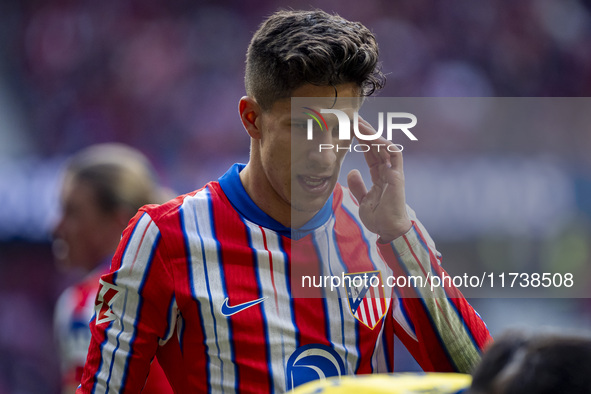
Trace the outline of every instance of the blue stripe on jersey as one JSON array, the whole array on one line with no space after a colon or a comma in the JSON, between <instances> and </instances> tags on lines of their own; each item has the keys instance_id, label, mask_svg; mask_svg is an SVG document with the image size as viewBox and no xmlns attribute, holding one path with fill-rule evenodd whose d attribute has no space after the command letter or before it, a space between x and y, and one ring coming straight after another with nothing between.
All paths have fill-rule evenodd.
<instances>
[{"instance_id":1,"label":"blue stripe on jersey","mask_svg":"<svg viewBox=\"0 0 591 394\"><path fill-rule=\"evenodd\" d=\"M423 297L422 296L417 298L419 298L429 321L435 335L439 343L441 348L445 354L448 360L457 372L458 368L451 357L447 348L444 343L434 322L431 314L427 306ZM403 261L398 253L391 243L390 247L399 262ZM411 276L404 264L400 262L399 266L404 270L407 277Z\"/></svg>"},{"instance_id":2,"label":"blue stripe on jersey","mask_svg":"<svg viewBox=\"0 0 591 394\"><path fill-rule=\"evenodd\" d=\"M180 329L181 330L177 331L179 346L182 355L183 353L184 355L184 347L183 349L184 344L184 340L185 324L184 319L181 312L179 310L179 314L178 325L180 325ZM202 330L204 329L203 324L204 323L200 322ZM209 363L209 357L206 353L206 358Z\"/></svg>"},{"instance_id":3,"label":"blue stripe on jersey","mask_svg":"<svg viewBox=\"0 0 591 394\"><path fill-rule=\"evenodd\" d=\"M268 379L269 381L270 392L273 393L274 391L274 384L273 369L271 359L271 348L270 340L268 334L268 322L264 307L261 306L261 310L263 322L265 329L265 343L267 344L266 349L267 362L267 366L269 373ZM248 245L252 252L257 283L259 300L264 297L263 286L260 278L259 269L259 261L256 250L252 244L251 229L243 222L246 229ZM270 269L270 275L273 275L273 271Z\"/></svg>"},{"instance_id":4,"label":"blue stripe on jersey","mask_svg":"<svg viewBox=\"0 0 591 394\"><path fill-rule=\"evenodd\" d=\"M175 298L174 294L173 294L170 301L168 310L167 314L168 318L168 322L167 327L163 336L162 339L168 338L171 334L171 332L174 328L174 324L172 324L173 316L172 317L173 310L173 306L175 302Z\"/></svg>"},{"instance_id":5,"label":"blue stripe on jersey","mask_svg":"<svg viewBox=\"0 0 591 394\"><path fill-rule=\"evenodd\" d=\"M148 258L142 279L138 288L139 301L137 308L137 316L133 323L133 334L129 344L130 349L125 362L124 372L122 377L121 390L122 392L124 390L129 368L129 363L131 356L133 353L133 345L137 335L137 322L141 320L141 310L143 303L142 293L153 261L161 238L160 232L158 232L152 246L150 254ZM117 338L117 342L119 347L119 337L120 333ZM123 321L122 324L122 328L121 332L123 332Z\"/></svg>"},{"instance_id":6,"label":"blue stripe on jersey","mask_svg":"<svg viewBox=\"0 0 591 394\"><path fill-rule=\"evenodd\" d=\"M205 192L207 197L210 225L213 240L215 241L216 247L216 254L218 257L218 262L220 278L221 288L223 295L222 299L228 298L228 295L225 282L224 267L220 251L220 247L216 232L213 216L213 203L209 189L209 185ZM235 355L232 324L231 319L227 319L228 333L228 337L231 354L230 358L234 367L234 391L237 392L239 385L239 380L238 367L235 359ZM213 300L209 286L209 280L207 277L206 280L212 315L213 315ZM222 387L222 392L224 392L223 365L223 360L222 363L221 377ZM216 343L218 350L218 357L220 357L219 347L217 333L217 328L215 337ZM198 228L196 232L200 233ZM205 264L205 255L204 257L204 266Z\"/></svg>"},{"instance_id":7,"label":"blue stripe on jersey","mask_svg":"<svg viewBox=\"0 0 591 394\"><path fill-rule=\"evenodd\" d=\"M186 226L184 220L184 204L179 207L179 217L181 230L183 234L185 249L185 254L187 257L187 271L190 287L191 294L193 299L196 303L199 316L200 327L202 331L204 339L204 345L206 349L205 355L206 361L206 365L210 366L209 347L206 340L206 333L204 325L204 317L202 311L202 306L195 292L195 285L191 267L193 263ZM206 368L206 372L207 391L210 392L212 391L209 372L209 368ZM203 242L200 236L202 252L202 257L204 268L205 266L205 258L203 250ZM179 339L179 344L182 352L183 347ZM205 268L205 274L207 277L207 269ZM214 328L216 323L214 318ZM219 356L219 346L218 348L218 358ZM209 283L208 279L205 283ZM210 299L212 295L209 293Z\"/></svg>"},{"instance_id":8,"label":"blue stripe on jersey","mask_svg":"<svg viewBox=\"0 0 591 394\"><path fill-rule=\"evenodd\" d=\"M338 291L338 296L340 312L341 320L341 327L342 343L345 350L345 373L349 375L348 367L349 365L347 361L349 352L345 340L345 318L343 314L343 304L339 286ZM341 252L338 246L338 243L336 239L336 233L335 226L332 226L332 237L335 249L337 254L337 258L345 273L349 271L348 270L342 258ZM356 340L356 347L358 356L357 363L355 370L357 370L360 361L360 357L359 336L357 331L355 336ZM329 264L331 278L333 275L332 269ZM327 232L327 239L328 237L328 230L324 230Z\"/></svg>"}]
</instances>

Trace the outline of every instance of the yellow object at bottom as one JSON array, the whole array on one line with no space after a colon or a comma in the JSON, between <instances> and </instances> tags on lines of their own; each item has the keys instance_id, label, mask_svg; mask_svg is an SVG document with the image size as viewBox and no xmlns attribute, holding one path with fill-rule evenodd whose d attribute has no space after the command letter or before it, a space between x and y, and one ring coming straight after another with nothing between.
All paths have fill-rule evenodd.
<instances>
[{"instance_id":1,"label":"yellow object at bottom","mask_svg":"<svg viewBox=\"0 0 591 394\"><path fill-rule=\"evenodd\" d=\"M334 394L338 393L351 394L379 394L383 393L398 394L452 394L461 393L471 385L471 376L466 374L452 373L395 373L393 374L359 375L325 379L307 383L298 387L291 392L295 394Z\"/></svg>"}]
</instances>

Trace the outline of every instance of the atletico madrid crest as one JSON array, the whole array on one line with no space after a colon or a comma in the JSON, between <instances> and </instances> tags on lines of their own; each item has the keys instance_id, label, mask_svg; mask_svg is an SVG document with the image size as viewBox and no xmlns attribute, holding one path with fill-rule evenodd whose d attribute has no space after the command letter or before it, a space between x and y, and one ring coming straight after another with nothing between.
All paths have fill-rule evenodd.
<instances>
[{"instance_id":1,"label":"atletico madrid crest","mask_svg":"<svg viewBox=\"0 0 591 394\"><path fill-rule=\"evenodd\" d=\"M384 295L384 289L380 271L365 272L344 274L345 279L344 284L347 291L350 310L354 317L366 326L373 330L386 313L386 301Z\"/></svg>"}]
</instances>

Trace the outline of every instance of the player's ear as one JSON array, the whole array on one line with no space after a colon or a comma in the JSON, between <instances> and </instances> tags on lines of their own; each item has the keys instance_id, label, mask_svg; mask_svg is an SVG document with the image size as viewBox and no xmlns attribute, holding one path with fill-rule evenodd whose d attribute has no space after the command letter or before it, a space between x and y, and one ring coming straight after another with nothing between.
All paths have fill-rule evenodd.
<instances>
[{"instance_id":1,"label":"player's ear","mask_svg":"<svg viewBox=\"0 0 591 394\"><path fill-rule=\"evenodd\" d=\"M254 98L247 96L245 96L240 99L239 104L239 112L242 123L245 129L251 138L256 139L261 139L260 126L260 116L262 112L261 108Z\"/></svg>"}]
</instances>

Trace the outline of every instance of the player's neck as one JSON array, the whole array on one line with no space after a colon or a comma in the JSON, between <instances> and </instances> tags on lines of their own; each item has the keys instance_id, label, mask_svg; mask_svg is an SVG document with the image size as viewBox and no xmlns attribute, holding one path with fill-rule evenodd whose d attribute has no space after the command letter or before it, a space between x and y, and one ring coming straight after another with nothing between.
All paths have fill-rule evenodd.
<instances>
[{"instance_id":1,"label":"player's neck","mask_svg":"<svg viewBox=\"0 0 591 394\"><path fill-rule=\"evenodd\" d=\"M297 221L292 216L292 212L291 205L285 199L278 195L265 176L262 168L257 169L256 164L249 162L245 168L239 173L241 182L252 201L264 212L272 218L286 227L295 228L299 228L311 219L314 215L313 213L306 215L298 215Z\"/></svg>"}]
</instances>

